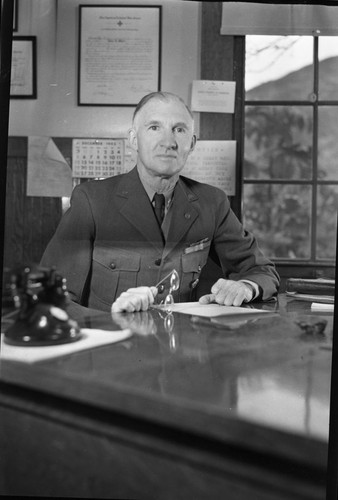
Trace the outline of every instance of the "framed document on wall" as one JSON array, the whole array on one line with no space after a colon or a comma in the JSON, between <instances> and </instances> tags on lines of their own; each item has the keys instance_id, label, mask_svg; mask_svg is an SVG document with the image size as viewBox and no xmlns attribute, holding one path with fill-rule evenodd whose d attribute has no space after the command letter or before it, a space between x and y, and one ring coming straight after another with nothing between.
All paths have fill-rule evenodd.
<instances>
[{"instance_id":1,"label":"framed document on wall","mask_svg":"<svg viewBox=\"0 0 338 500\"><path fill-rule=\"evenodd\" d=\"M161 38L162 6L139 6L79 5L79 43L78 66L78 105L101 106L135 106L144 95L150 92L160 90L161 66Z\"/></svg>"},{"instance_id":2,"label":"framed document on wall","mask_svg":"<svg viewBox=\"0 0 338 500\"><path fill-rule=\"evenodd\" d=\"M32 99L36 99L37 95L36 72L36 37L32 36L20 36L16 37L13 37L12 48L11 80L10 89L10 98Z\"/></svg>"}]
</instances>

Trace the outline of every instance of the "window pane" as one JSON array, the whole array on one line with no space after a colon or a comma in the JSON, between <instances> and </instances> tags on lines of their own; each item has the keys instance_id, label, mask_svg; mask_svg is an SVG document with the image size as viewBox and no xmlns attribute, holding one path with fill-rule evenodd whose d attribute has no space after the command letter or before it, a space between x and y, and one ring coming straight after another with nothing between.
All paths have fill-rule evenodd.
<instances>
[{"instance_id":1,"label":"window pane","mask_svg":"<svg viewBox=\"0 0 338 500\"><path fill-rule=\"evenodd\" d=\"M244 226L255 235L263 252L270 258L292 259L301 258L308 259L310 255L310 222L311 186L288 185L244 184Z\"/></svg>"},{"instance_id":2,"label":"window pane","mask_svg":"<svg viewBox=\"0 0 338 500\"><path fill-rule=\"evenodd\" d=\"M338 180L338 138L337 134L338 112L338 107L328 106L320 106L318 113L318 178L328 180Z\"/></svg>"},{"instance_id":3,"label":"window pane","mask_svg":"<svg viewBox=\"0 0 338 500\"><path fill-rule=\"evenodd\" d=\"M246 36L246 63L245 80L246 100L310 100L313 92L314 79L313 52L313 37L289 36Z\"/></svg>"},{"instance_id":4,"label":"window pane","mask_svg":"<svg viewBox=\"0 0 338 500\"><path fill-rule=\"evenodd\" d=\"M313 119L312 108L299 106L246 106L245 111L245 131L243 172L246 179L310 179L312 174L312 127Z\"/></svg>"},{"instance_id":5,"label":"window pane","mask_svg":"<svg viewBox=\"0 0 338 500\"><path fill-rule=\"evenodd\" d=\"M338 37L319 37L318 56L320 62L319 67L319 100L338 100L338 87L337 83L338 79Z\"/></svg>"},{"instance_id":6,"label":"window pane","mask_svg":"<svg viewBox=\"0 0 338 500\"><path fill-rule=\"evenodd\" d=\"M336 254L336 242L337 220L338 198L338 186L333 186L321 185L318 190L317 213L317 250L317 258L322 259L334 259Z\"/></svg>"}]
</instances>

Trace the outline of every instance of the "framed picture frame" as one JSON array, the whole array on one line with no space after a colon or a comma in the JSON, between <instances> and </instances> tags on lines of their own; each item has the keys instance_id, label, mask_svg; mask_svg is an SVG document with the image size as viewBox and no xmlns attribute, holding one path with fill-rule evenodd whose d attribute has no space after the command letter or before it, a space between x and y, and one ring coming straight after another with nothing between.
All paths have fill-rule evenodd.
<instances>
[{"instance_id":1,"label":"framed picture frame","mask_svg":"<svg viewBox=\"0 0 338 500\"><path fill-rule=\"evenodd\" d=\"M116 5L79 5L78 93L78 106L135 106L144 95L150 92L161 90L161 48L162 26L162 6Z\"/></svg>"},{"instance_id":2,"label":"framed picture frame","mask_svg":"<svg viewBox=\"0 0 338 500\"><path fill-rule=\"evenodd\" d=\"M36 52L36 36L14 36L12 44L11 84L10 85L10 98L21 99L37 99Z\"/></svg>"},{"instance_id":3,"label":"framed picture frame","mask_svg":"<svg viewBox=\"0 0 338 500\"><path fill-rule=\"evenodd\" d=\"M18 0L13 0L13 32L17 32L18 30Z\"/></svg>"}]
</instances>

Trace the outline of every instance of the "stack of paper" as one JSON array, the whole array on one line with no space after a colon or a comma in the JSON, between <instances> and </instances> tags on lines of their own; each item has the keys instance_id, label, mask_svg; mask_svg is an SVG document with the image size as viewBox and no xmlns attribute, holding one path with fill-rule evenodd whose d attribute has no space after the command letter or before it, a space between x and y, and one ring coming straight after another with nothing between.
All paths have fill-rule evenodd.
<instances>
[{"instance_id":1,"label":"stack of paper","mask_svg":"<svg viewBox=\"0 0 338 500\"><path fill-rule=\"evenodd\" d=\"M295 298L308 301L327 304L334 304L335 286L335 280L327 279L311 279L293 278L289 278L286 283L286 294Z\"/></svg>"}]
</instances>

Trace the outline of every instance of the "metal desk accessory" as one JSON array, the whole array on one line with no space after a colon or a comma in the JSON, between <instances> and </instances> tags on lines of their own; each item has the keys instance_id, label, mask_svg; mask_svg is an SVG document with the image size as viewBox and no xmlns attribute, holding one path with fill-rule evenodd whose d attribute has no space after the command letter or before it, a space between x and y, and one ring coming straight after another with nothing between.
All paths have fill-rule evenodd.
<instances>
[{"instance_id":1,"label":"metal desk accessory","mask_svg":"<svg viewBox=\"0 0 338 500\"><path fill-rule=\"evenodd\" d=\"M50 269L34 266L25 266L11 273L9 287L14 304L17 313L13 323L5 330L4 341L9 344L23 346L36 346L55 345L73 342L81 338L80 329L76 321L71 319L65 309L69 299L65 278L58 274L54 268Z\"/></svg>"},{"instance_id":2,"label":"metal desk accessory","mask_svg":"<svg viewBox=\"0 0 338 500\"><path fill-rule=\"evenodd\" d=\"M178 273L175 269L174 269L154 286L158 288L162 283L168 279L170 280L169 292L165 298L163 302L161 302L161 305L169 306L174 303L174 299L172 294L173 292L178 290L180 285L180 281Z\"/></svg>"}]
</instances>

